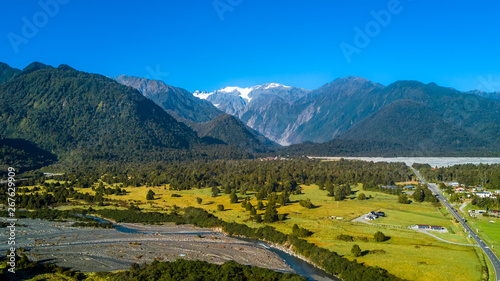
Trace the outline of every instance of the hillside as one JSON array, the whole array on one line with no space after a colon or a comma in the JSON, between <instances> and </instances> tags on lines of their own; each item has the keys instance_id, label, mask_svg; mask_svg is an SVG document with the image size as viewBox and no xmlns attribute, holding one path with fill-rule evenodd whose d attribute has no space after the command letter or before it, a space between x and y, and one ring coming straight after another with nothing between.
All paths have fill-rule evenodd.
<instances>
[{"instance_id":1,"label":"hillside","mask_svg":"<svg viewBox=\"0 0 500 281\"><path fill-rule=\"evenodd\" d=\"M208 137L220 140L229 145L238 147L250 152L264 152L277 147L277 145L252 129L243 124L240 120L228 114L221 114L209 122L203 123L191 123L190 126L197 132L199 137Z\"/></svg>"},{"instance_id":2,"label":"hillside","mask_svg":"<svg viewBox=\"0 0 500 281\"><path fill-rule=\"evenodd\" d=\"M405 147L405 151L420 151L428 145L437 151L494 151L498 149L500 135L498 101L495 94L472 92L464 93L451 88L441 87L433 83L427 84L416 81L397 81L387 87L360 77L349 76L344 78L337 79L315 90L306 92L302 95L295 95L295 99L266 98L266 103L257 102L256 98L252 98L253 87L247 97L252 99L244 105L244 110L234 110L236 104L232 107L222 106L224 99L239 99L244 104L243 94L233 92L222 95L216 92L206 98L217 104L219 108L238 117L247 125L274 141L283 145L306 143L324 143L334 139L347 139L377 143L376 147L390 143L400 147Z\"/></svg>"},{"instance_id":3,"label":"hillside","mask_svg":"<svg viewBox=\"0 0 500 281\"><path fill-rule=\"evenodd\" d=\"M374 112L361 120L353 124L333 139L323 144L313 144L297 145L284 150L296 153L303 154L328 156L333 155L377 155L381 156L406 155L426 156L435 155L498 155L500 151L500 103L476 95L464 93L448 88L440 87L435 84L425 84L414 81L399 81L372 93L359 103L358 108L372 108Z\"/></svg>"},{"instance_id":4,"label":"hillside","mask_svg":"<svg viewBox=\"0 0 500 281\"><path fill-rule=\"evenodd\" d=\"M500 101L500 92L486 92L475 90L474 91L466 92L469 93L481 96L482 97L498 101Z\"/></svg>"},{"instance_id":5,"label":"hillside","mask_svg":"<svg viewBox=\"0 0 500 281\"><path fill-rule=\"evenodd\" d=\"M292 104L306 95L310 92L309 90L273 83L268 83L247 88L233 87L228 87L209 93L201 92L195 92L194 95L200 98L205 99L213 103L217 108L242 120L244 124L259 132L271 140L281 144L288 144L283 136L289 125L295 121L297 115L293 113Z\"/></svg>"},{"instance_id":6,"label":"hillside","mask_svg":"<svg viewBox=\"0 0 500 281\"><path fill-rule=\"evenodd\" d=\"M0 85L0 107L1 117L0 138L16 138L25 140L69 163L76 163L92 161L139 161L157 159L166 159L173 154L183 153L191 148L201 145L201 141L192 130L183 124L178 122L161 108L132 88L120 84L104 76L77 71L65 65L55 68L38 63L32 63L20 75L11 80Z\"/></svg>"},{"instance_id":7,"label":"hillside","mask_svg":"<svg viewBox=\"0 0 500 281\"><path fill-rule=\"evenodd\" d=\"M32 143L22 139L0 139L0 177L7 173L9 167L14 167L16 170L21 172L35 169L55 163L57 160L56 156L38 147Z\"/></svg>"},{"instance_id":8,"label":"hillside","mask_svg":"<svg viewBox=\"0 0 500 281\"><path fill-rule=\"evenodd\" d=\"M135 88L143 95L154 102L165 110L179 121L183 121L185 119L197 122L208 122L223 112L219 110L209 102L194 97L192 93L184 89L167 85L162 81L123 75L113 78L121 84Z\"/></svg>"},{"instance_id":9,"label":"hillside","mask_svg":"<svg viewBox=\"0 0 500 281\"><path fill-rule=\"evenodd\" d=\"M0 62L0 84L1 84L20 74L21 72L21 70L13 68L8 65L4 63Z\"/></svg>"},{"instance_id":10,"label":"hillside","mask_svg":"<svg viewBox=\"0 0 500 281\"><path fill-rule=\"evenodd\" d=\"M445 120L430 108L421 103L408 100L398 100L383 108L378 112L356 124L343 134L338 137L345 140L395 142L411 151L417 152L434 151L472 151L488 147L488 142L467 131L459 126Z\"/></svg>"}]
</instances>

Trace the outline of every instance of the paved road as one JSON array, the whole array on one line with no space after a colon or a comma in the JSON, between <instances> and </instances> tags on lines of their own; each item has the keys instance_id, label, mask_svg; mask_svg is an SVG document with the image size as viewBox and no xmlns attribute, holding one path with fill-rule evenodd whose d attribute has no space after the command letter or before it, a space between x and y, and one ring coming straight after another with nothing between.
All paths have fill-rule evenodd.
<instances>
[{"instance_id":1,"label":"paved road","mask_svg":"<svg viewBox=\"0 0 500 281\"><path fill-rule=\"evenodd\" d=\"M468 203L469 202L464 202L459 209L463 214L464 212L464 216L466 213L464 210L464 209Z\"/></svg>"},{"instance_id":2,"label":"paved road","mask_svg":"<svg viewBox=\"0 0 500 281\"><path fill-rule=\"evenodd\" d=\"M419 173L414 168L410 166L410 167L418 177L422 183L426 183L431 191L436 194L436 195L439 200L443 204L471 236L477 243L489 258L494 268L496 276L496 280L500 281L500 261L494 253L487 245L468 225L463 217L457 212L440 192L437 184L427 183Z\"/></svg>"},{"instance_id":3,"label":"paved road","mask_svg":"<svg viewBox=\"0 0 500 281\"><path fill-rule=\"evenodd\" d=\"M441 241L448 243L457 245L466 246L478 247L478 245L469 244L455 243L457 242L448 241L437 236L433 234L426 231L420 230L415 230L421 233L423 233L431 236Z\"/></svg>"}]
</instances>

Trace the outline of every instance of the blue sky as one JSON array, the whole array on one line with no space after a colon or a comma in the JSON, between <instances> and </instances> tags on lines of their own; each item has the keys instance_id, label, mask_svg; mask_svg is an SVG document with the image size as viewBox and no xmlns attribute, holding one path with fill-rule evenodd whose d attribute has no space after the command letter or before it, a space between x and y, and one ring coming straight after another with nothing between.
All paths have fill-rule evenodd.
<instances>
[{"instance_id":1,"label":"blue sky","mask_svg":"<svg viewBox=\"0 0 500 281\"><path fill-rule=\"evenodd\" d=\"M79 70L113 76L123 74L162 79L168 84L193 90L212 90L226 86L249 86L270 82L313 89L340 77L361 76L386 85L398 80L413 80L453 87L462 90L478 89L500 91L500 21L498 17L500 1L422 1L418 0L350 1L319 0L315 1L207 0L149 1L40 0L9 1L0 0L0 61L21 69L34 60L56 66L65 63ZM380 15L378 22L374 14Z\"/></svg>"}]
</instances>

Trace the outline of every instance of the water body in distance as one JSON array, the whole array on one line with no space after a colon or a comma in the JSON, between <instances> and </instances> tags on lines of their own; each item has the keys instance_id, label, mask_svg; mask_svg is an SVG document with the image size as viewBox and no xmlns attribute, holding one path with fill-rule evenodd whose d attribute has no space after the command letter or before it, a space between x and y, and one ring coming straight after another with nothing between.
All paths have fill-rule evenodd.
<instances>
[{"instance_id":1,"label":"water body in distance","mask_svg":"<svg viewBox=\"0 0 500 281\"><path fill-rule=\"evenodd\" d=\"M403 162L409 166L415 163L424 164L428 164L433 167L445 167L462 164L472 164L477 165L481 163L484 164L496 164L500 163L500 158L488 157L308 157L312 159L337 160L343 159L350 160L358 160L372 162Z\"/></svg>"}]
</instances>

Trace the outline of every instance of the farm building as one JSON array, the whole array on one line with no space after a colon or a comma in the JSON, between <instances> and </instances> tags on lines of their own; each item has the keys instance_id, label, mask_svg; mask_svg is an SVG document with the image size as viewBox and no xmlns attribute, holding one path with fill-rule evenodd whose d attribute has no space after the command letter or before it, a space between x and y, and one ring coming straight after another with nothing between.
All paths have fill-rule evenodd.
<instances>
[{"instance_id":1,"label":"farm building","mask_svg":"<svg viewBox=\"0 0 500 281\"><path fill-rule=\"evenodd\" d=\"M431 227L428 225L418 225L418 228L421 229L428 229Z\"/></svg>"}]
</instances>

